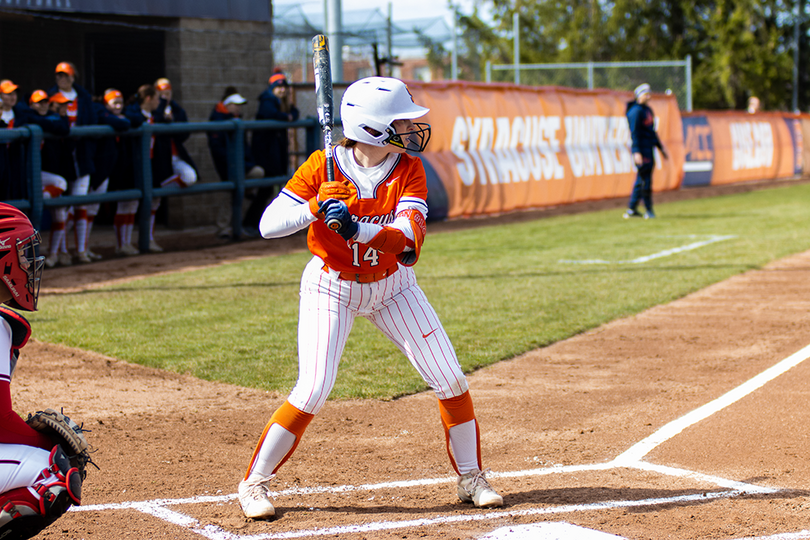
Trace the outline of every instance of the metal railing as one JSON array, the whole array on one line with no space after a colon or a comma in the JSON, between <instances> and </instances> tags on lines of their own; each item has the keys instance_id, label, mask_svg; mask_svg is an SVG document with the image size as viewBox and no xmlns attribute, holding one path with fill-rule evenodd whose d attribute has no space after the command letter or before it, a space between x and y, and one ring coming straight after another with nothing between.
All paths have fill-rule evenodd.
<instances>
[{"instance_id":1,"label":"metal railing","mask_svg":"<svg viewBox=\"0 0 810 540\"><path fill-rule=\"evenodd\" d=\"M272 120L246 120L234 119L226 121L161 124L145 124L139 128L117 133L111 126L90 126L72 127L67 138L132 137L134 146L134 159L135 189L96 193L78 196L66 194L56 198L43 198L41 170L41 143L44 138L59 138L45 133L37 124L10 129L0 129L0 144L22 140L26 142L27 199L3 201L27 212L35 228L40 229L43 212L46 208L136 200L140 200L138 219L139 232L138 247L143 254L149 251L149 226L152 201L156 197L184 196L221 191L232 191L232 233L235 240L242 234L242 210L246 189L285 184L289 179L288 175L253 179L245 179L244 136L246 131L291 129L306 129L306 156L321 147L320 125L313 117L292 122L283 122ZM152 136L181 133L227 131L227 148L228 180L215 182L196 183L186 187L153 187L150 151Z\"/></svg>"}]
</instances>

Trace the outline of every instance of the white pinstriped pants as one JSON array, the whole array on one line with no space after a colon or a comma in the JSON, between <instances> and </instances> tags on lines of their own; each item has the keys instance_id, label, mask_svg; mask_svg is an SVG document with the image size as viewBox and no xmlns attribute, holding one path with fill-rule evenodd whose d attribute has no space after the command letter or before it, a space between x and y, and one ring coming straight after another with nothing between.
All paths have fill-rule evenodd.
<instances>
[{"instance_id":1,"label":"white pinstriped pants","mask_svg":"<svg viewBox=\"0 0 810 540\"><path fill-rule=\"evenodd\" d=\"M356 316L363 316L383 332L404 354L441 400L459 396L468 390L467 380L459 365L454 349L434 310L418 285L412 268L400 266L396 273L378 282L361 284L340 279L334 271L326 272L322 269L324 262L318 257L313 257L305 269L301 280L298 337L299 371L298 380L287 401L305 413L317 414L324 404L335 383L340 359Z\"/></svg>"}]
</instances>

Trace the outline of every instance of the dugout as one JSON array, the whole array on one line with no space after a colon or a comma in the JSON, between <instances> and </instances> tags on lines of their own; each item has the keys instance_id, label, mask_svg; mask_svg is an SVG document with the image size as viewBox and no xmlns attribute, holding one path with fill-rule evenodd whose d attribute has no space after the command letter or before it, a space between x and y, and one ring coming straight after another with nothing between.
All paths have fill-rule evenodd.
<instances>
[{"instance_id":1,"label":"dugout","mask_svg":"<svg viewBox=\"0 0 810 540\"><path fill-rule=\"evenodd\" d=\"M273 67L272 36L272 5L270 0L196 0L192 2L170 2L159 0L0 0L0 78L8 78L18 84L20 100L26 100L35 88L47 89L55 84L54 67L61 61L72 61L78 69L77 83L99 96L107 87L116 87L129 97L141 84L152 83L159 77L168 77L172 82L175 99L186 109L190 121L205 121L227 85L236 86L249 101L244 111L244 119L254 119L259 94L265 89ZM170 227L179 228L209 224L219 206L229 204L226 193L211 193L182 197L171 197L164 201L160 218ZM211 160L204 133L195 133L185 144L199 169L201 183L219 181Z\"/></svg>"}]
</instances>

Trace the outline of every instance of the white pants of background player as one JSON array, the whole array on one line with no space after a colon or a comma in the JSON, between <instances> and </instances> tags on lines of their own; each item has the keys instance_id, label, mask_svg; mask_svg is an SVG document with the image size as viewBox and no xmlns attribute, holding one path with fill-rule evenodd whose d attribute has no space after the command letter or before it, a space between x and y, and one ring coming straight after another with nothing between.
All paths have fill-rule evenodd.
<instances>
[{"instance_id":1,"label":"white pants of background player","mask_svg":"<svg viewBox=\"0 0 810 540\"><path fill-rule=\"evenodd\" d=\"M400 266L397 272L377 282L361 283L340 279L335 271L324 272L321 258L314 257L308 264L302 276L298 333L299 371L298 381L286 402L309 416L314 415L322 408L335 383L340 359L355 319L358 315L366 318L386 335L405 355L443 404L452 402L454 398L467 397L468 383L460 367L453 347L437 315L418 285L413 268ZM274 473L292 453L300 437L271 420L255 452L246 477L249 481L267 477ZM460 475L481 468L477 421L472 419L447 429L450 457Z\"/></svg>"},{"instance_id":2,"label":"white pants of background player","mask_svg":"<svg viewBox=\"0 0 810 540\"><path fill-rule=\"evenodd\" d=\"M175 155L172 155L172 164L173 172L178 178L180 187L187 187L197 182L197 175L195 170L192 166Z\"/></svg>"},{"instance_id":3,"label":"white pants of background player","mask_svg":"<svg viewBox=\"0 0 810 540\"><path fill-rule=\"evenodd\" d=\"M60 247L64 239L68 210L66 207L53 207L51 210L51 219L49 251L49 258L55 261L57 255ZM43 198L47 199L56 198L62 195L68 188L68 183L62 176L41 170L41 175L43 191Z\"/></svg>"},{"instance_id":4,"label":"white pants of background player","mask_svg":"<svg viewBox=\"0 0 810 540\"><path fill-rule=\"evenodd\" d=\"M72 217L75 224L75 240L78 254L83 254L87 249L89 238L95 216L99 213L100 204L94 204L77 206L73 208ZM91 189L90 184L90 175L85 175L78 178L71 183L71 195L78 196L82 196L91 193L106 193L109 183L109 179L105 179L96 189ZM60 251L64 253L68 252L64 241L60 247ZM69 222L65 229L69 230L70 224ZM71 219L69 210L68 223Z\"/></svg>"}]
</instances>

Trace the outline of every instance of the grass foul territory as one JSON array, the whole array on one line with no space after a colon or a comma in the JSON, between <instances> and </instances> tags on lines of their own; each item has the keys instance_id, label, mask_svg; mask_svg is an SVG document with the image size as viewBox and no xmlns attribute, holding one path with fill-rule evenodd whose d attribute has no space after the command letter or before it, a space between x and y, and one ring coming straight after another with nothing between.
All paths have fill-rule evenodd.
<instances>
[{"instance_id":1,"label":"grass foul territory","mask_svg":"<svg viewBox=\"0 0 810 540\"><path fill-rule=\"evenodd\" d=\"M416 272L421 285L437 311L467 372L569 337L615 319L666 303L729 277L810 248L810 185L805 184L748 193L658 205L656 220L622 219L620 209L428 235ZM35 338L93 351L132 362L212 380L288 393L297 377L296 343L299 278L310 254L300 253L145 279L76 294L44 295L38 312L31 315ZM424 383L400 352L368 322L358 318L344 354L333 398L370 398L387 399L424 390Z\"/></svg>"}]
</instances>

